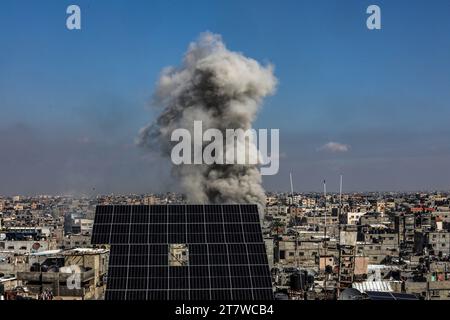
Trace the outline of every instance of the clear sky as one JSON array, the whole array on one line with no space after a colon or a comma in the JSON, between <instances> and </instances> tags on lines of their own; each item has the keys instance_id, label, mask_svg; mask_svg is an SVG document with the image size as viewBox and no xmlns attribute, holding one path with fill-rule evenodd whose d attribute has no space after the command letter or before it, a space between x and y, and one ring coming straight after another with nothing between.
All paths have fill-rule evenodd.
<instances>
[{"instance_id":1,"label":"clear sky","mask_svg":"<svg viewBox=\"0 0 450 320\"><path fill-rule=\"evenodd\" d=\"M344 185L347 190L403 190L450 189L450 0L424 1L325 0L317 1L212 0L168 1L44 0L40 1L2 0L0 4L0 194L144 192L177 190L170 177L167 162L138 149L134 143L138 130L156 115L148 106L161 68L179 64L189 43L205 30L221 34L229 49L240 52L261 62L274 64L279 84L276 94L268 99L256 123L257 127L280 129L282 158L279 175L263 178L266 190L287 190L289 186L289 171L293 171L295 189L299 191L319 190L324 177L330 182L330 190L337 189L339 173L344 175ZM80 5L82 14L82 31L66 30L66 7L71 4ZM370 31L366 26L366 9L371 3L381 6L382 29ZM324 147L330 141L346 146L337 151Z\"/></svg>"}]
</instances>

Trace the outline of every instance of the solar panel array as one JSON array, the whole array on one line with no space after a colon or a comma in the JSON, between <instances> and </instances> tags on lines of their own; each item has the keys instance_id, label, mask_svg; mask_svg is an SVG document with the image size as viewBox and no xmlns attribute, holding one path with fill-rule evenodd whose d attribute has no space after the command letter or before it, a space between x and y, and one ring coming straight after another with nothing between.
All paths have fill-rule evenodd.
<instances>
[{"instance_id":1,"label":"solar panel array","mask_svg":"<svg viewBox=\"0 0 450 320\"><path fill-rule=\"evenodd\" d=\"M370 300L419 300L415 295L411 294L402 293L388 292L367 291L366 291L365 293L366 293Z\"/></svg>"},{"instance_id":2,"label":"solar panel array","mask_svg":"<svg viewBox=\"0 0 450 320\"><path fill-rule=\"evenodd\" d=\"M92 239L92 244L111 244L106 296L106 300L264 300L273 298L271 278L256 205L158 205L146 206L112 205L110 206L97 206ZM171 249L174 245L187 248L183 254L187 264L171 265L170 261Z\"/></svg>"}]
</instances>

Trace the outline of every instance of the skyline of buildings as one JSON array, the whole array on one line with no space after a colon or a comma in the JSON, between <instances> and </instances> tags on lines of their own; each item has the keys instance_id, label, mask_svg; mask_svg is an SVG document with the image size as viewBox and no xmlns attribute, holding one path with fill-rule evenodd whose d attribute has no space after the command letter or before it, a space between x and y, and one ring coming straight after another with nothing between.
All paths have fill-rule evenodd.
<instances>
[{"instance_id":1,"label":"skyline of buildings","mask_svg":"<svg viewBox=\"0 0 450 320\"><path fill-rule=\"evenodd\" d=\"M355 299L373 299L372 293L381 294L403 295L409 299L450 299L450 192L444 193L387 193L327 194L326 199L322 193L303 194L295 193L272 193L267 195L265 208L260 212L262 232L266 248L266 253L272 276L273 291L276 299L312 300L347 299L350 287L360 292ZM160 194L109 196L89 198L55 197L48 196L0 198L0 271L3 275L0 279L8 298L51 299L103 299L108 282L108 246L92 246L91 240L96 205L137 205L166 205L187 203L182 195L174 193ZM81 270L84 292L67 288L67 273L75 266ZM61 273L61 277L49 276L38 281L35 274L40 271Z\"/></svg>"}]
</instances>

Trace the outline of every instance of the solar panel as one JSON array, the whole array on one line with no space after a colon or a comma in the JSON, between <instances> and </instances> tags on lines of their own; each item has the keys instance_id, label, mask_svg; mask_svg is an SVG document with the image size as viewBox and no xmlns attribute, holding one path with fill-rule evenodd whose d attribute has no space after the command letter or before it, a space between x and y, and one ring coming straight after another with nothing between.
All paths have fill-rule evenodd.
<instances>
[{"instance_id":1,"label":"solar panel","mask_svg":"<svg viewBox=\"0 0 450 320\"><path fill-rule=\"evenodd\" d=\"M397 293L392 293L396 299L397 300L419 300L418 297L413 294Z\"/></svg>"},{"instance_id":2,"label":"solar panel","mask_svg":"<svg viewBox=\"0 0 450 320\"><path fill-rule=\"evenodd\" d=\"M367 291L365 291L368 296L370 300L418 300L418 299L415 295L411 294L388 292Z\"/></svg>"},{"instance_id":3,"label":"solar panel","mask_svg":"<svg viewBox=\"0 0 450 320\"><path fill-rule=\"evenodd\" d=\"M154 205L150 206L136 205L123 205L97 206L91 242L95 244L111 244L106 296L106 300L264 300L273 298L271 278L264 242L262 236L257 205Z\"/></svg>"}]
</instances>

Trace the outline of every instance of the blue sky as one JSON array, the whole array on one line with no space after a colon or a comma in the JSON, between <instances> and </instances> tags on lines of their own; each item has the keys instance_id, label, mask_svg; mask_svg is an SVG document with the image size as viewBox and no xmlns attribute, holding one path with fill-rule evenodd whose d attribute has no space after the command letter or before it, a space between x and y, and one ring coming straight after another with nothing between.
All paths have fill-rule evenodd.
<instances>
[{"instance_id":1,"label":"blue sky","mask_svg":"<svg viewBox=\"0 0 450 320\"><path fill-rule=\"evenodd\" d=\"M221 34L229 49L241 52L263 63L274 63L279 85L276 95L268 98L255 126L280 129L282 157L279 175L263 178L267 190L286 190L289 186L289 170L294 173L296 190L319 190L322 178L337 182L339 173L344 174L347 190L395 190L450 189L450 130L448 123L450 116L450 2L445 0L425 1L368 1L360 0L338 1L265 1L261 0L233 1L165 1L47 0L39 1L3 0L0 5L0 146L3 155L0 159L0 194L31 193L126 192L162 191L174 188L165 162L145 154L133 146L138 130L153 118L155 111L149 110L149 103L159 72L166 66L179 64L189 43L205 30ZM70 31L65 28L66 8L71 4L80 5L82 13L82 31ZM382 15L382 30L369 31L366 27L366 7L371 4L380 5ZM332 140L349 146L347 152L328 152L319 148Z\"/></svg>"}]
</instances>

